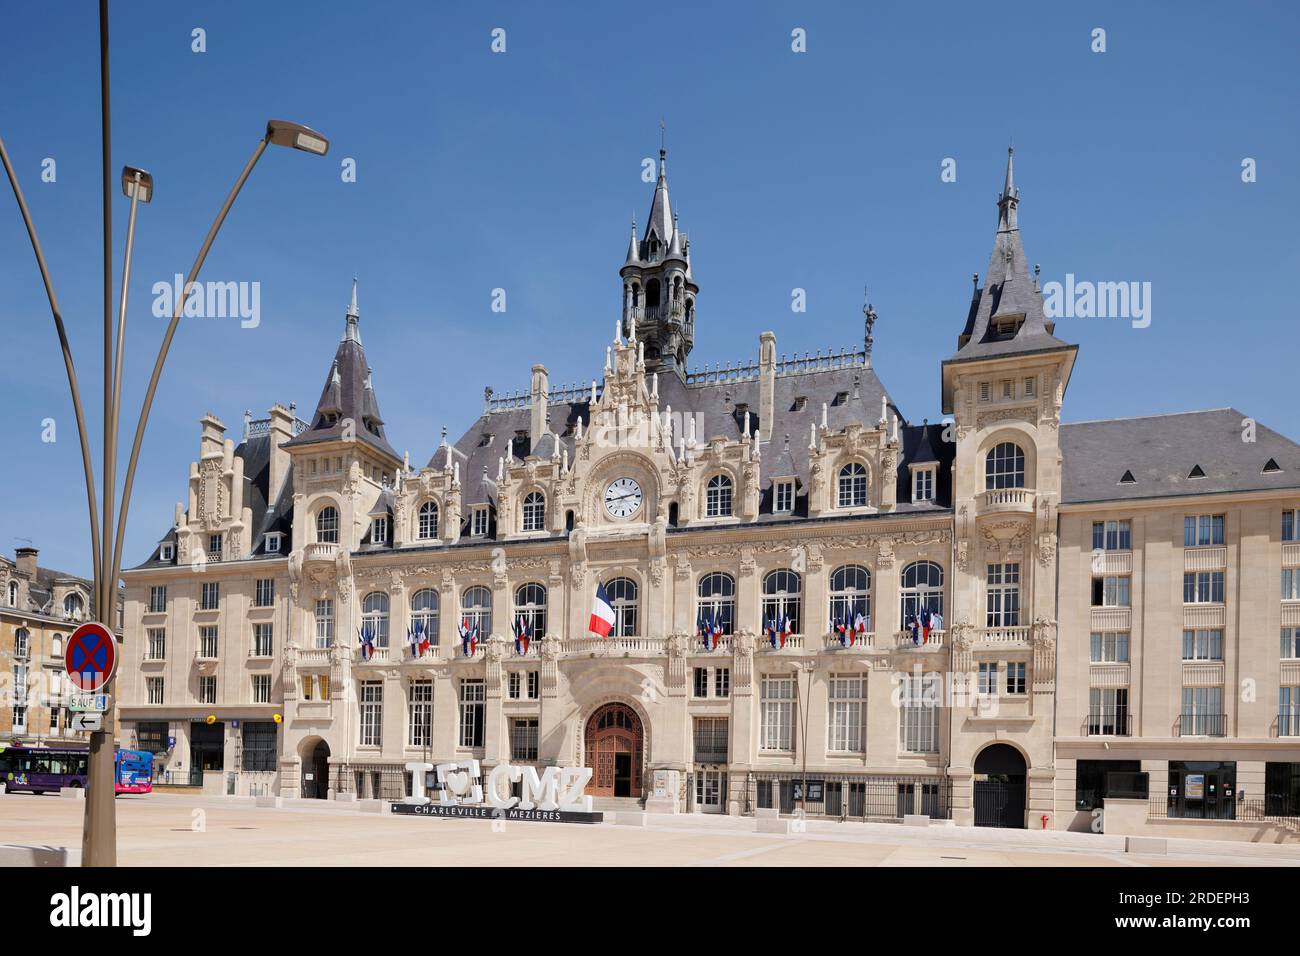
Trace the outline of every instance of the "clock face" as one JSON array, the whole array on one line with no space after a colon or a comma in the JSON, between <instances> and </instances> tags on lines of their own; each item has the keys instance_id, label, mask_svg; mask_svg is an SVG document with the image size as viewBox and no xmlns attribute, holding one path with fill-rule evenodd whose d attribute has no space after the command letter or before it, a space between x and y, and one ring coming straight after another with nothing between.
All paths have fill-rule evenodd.
<instances>
[{"instance_id":1,"label":"clock face","mask_svg":"<svg viewBox=\"0 0 1300 956\"><path fill-rule=\"evenodd\" d=\"M616 518L627 518L634 514L640 509L642 502L642 491L638 483L630 478L619 478L612 482L607 488L604 495L604 504L609 515Z\"/></svg>"}]
</instances>

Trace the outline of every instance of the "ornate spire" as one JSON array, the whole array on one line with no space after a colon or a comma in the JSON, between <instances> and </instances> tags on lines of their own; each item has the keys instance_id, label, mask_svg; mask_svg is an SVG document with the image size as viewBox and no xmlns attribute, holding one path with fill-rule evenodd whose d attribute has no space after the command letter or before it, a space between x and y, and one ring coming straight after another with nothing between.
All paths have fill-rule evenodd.
<instances>
[{"instance_id":1,"label":"ornate spire","mask_svg":"<svg viewBox=\"0 0 1300 956\"><path fill-rule=\"evenodd\" d=\"M1003 191L998 200L999 216L999 230L1013 230L1018 228L1017 220L1018 192L1014 183L1014 171L1013 148L1009 146L1006 171Z\"/></svg>"},{"instance_id":2,"label":"ornate spire","mask_svg":"<svg viewBox=\"0 0 1300 956\"><path fill-rule=\"evenodd\" d=\"M352 285L351 300L346 312L344 341L354 341L360 344L361 340L359 332L359 313L357 301L357 278L354 274Z\"/></svg>"}]
</instances>

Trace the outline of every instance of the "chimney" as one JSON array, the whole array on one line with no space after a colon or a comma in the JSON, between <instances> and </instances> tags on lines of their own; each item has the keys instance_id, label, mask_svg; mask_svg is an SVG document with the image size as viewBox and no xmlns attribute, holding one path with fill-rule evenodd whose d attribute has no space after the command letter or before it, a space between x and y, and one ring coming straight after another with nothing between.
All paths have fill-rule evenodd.
<instances>
[{"instance_id":1,"label":"chimney","mask_svg":"<svg viewBox=\"0 0 1300 956\"><path fill-rule=\"evenodd\" d=\"M277 403L269 409L270 420L269 431L271 445L269 459L268 488L267 493L268 505L273 506L277 502L289 469L291 459L287 450L283 447L284 443L292 439L295 416L290 409Z\"/></svg>"},{"instance_id":2,"label":"chimney","mask_svg":"<svg viewBox=\"0 0 1300 956\"><path fill-rule=\"evenodd\" d=\"M532 366L531 391L530 438L532 447L536 447L547 428L547 407L549 386L548 371L544 365L539 364Z\"/></svg>"},{"instance_id":3,"label":"chimney","mask_svg":"<svg viewBox=\"0 0 1300 956\"><path fill-rule=\"evenodd\" d=\"M37 572L37 564L38 548L28 546L15 549L16 566L20 573L34 579Z\"/></svg>"},{"instance_id":4,"label":"chimney","mask_svg":"<svg viewBox=\"0 0 1300 956\"><path fill-rule=\"evenodd\" d=\"M759 359L760 381L760 395L759 422L762 441L771 441L774 418L774 386L776 374L776 338L773 332L766 331L760 334L760 355Z\"/></svg>"},{"instance_id":5,"label":"chimney","mask_svg":"<svg viewBox=\"0 0 1300 956\"><path fill-rule=\"evenodd\" d=\"M201 427L200 460L204 460L210 457L222 457L224 453L224 444L225 426L213 413L209 413L199 420Z\"/></svg>"}]
</instances>

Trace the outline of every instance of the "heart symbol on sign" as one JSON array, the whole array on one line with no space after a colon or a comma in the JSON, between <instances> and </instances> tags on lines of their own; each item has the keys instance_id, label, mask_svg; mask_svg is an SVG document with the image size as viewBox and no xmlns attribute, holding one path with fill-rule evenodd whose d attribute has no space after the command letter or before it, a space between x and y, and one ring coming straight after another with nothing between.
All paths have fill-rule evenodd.
<instances>
[{"instance_id":1,"label":"heart symbol on sign","mask_svg":"<svg viewBox=\"0 0 1300 956\"><path fill-rule=\"evenodd\" d=\"M458 796L463 796L469 791L470 783L470 779L468 773L464 772L452 772L447 774L445 779L448 789L454 794Z\"/></svg>"}]
</instances>

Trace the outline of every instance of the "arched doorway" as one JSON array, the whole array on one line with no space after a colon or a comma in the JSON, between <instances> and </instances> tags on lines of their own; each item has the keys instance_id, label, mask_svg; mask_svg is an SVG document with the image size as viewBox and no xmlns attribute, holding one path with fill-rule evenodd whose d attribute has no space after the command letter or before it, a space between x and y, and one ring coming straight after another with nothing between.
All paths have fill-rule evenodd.
<instances>
[{"instance_id":1,"label":"arched doorway","mask_svg":"<svg viewBox=\"0 0 1300 956\"><path fill-rule=\"evenodd\" d=\"M314 747L311 739L304 742L300 751L302 762L302 797L312 799L326 799L328 794L329 778L329 764L330 748L322 738L315 738Z\"/></svg>"},{"instance_id":2,"label":"arched doorway","mask_svg":"<svg viewBox=\"0 0 1300 956\"><path fill-rule=\"evenodd\" d=\"M589 719L586 727L584 751L587 765L593 772L590 793L595 796L640 797L642 790L641 772L644 737L641 720L630 706L620 703L611 703L598 708Z\"/></svg>"},{"instance_id":3,"label":"arched doorway","mask_svg":"<svg viewBox=\"0 0 1300 956\"><path fill-rule=\"evenodd\" d=\"M1018 750L1008 744L998 743L987 747L977 755L974 766L974 822L976 826L1011 828L1025 828L1026 766L1024 758Z\"/></svg>"}]
</instances>

